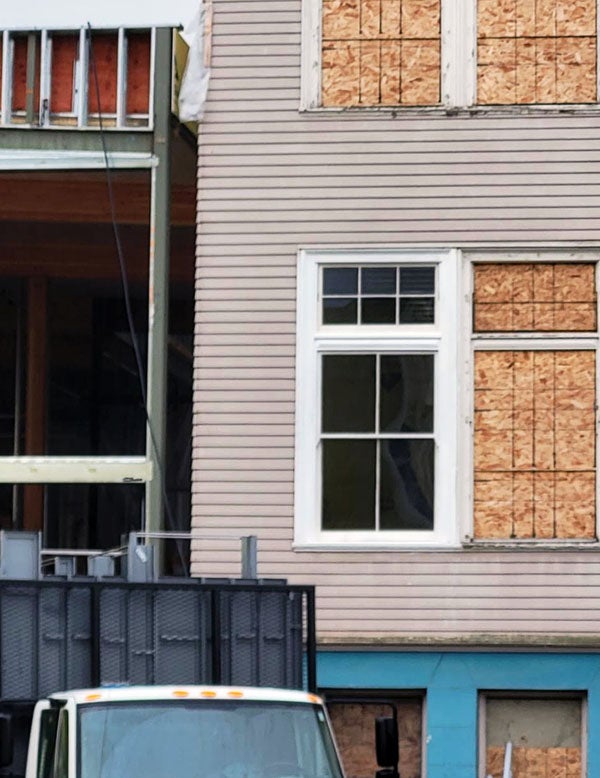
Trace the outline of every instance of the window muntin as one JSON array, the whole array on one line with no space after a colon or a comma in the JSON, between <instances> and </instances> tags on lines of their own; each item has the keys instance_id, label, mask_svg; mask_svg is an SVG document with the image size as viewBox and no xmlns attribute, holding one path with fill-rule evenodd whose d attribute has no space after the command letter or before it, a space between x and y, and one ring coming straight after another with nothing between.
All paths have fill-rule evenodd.
<instances>
[{"instance_id":1,"label":"window muntin","mask_svg":"<svg viewBox=\"0 0 600 778\"><path fill-rule=\"evenodd\" d=\"M322 359L322 527L327 530L382 530L433 529L434 475L433 385L434 381L434 356L430 354L323 354Z\"/></svg>"}]
</instances>

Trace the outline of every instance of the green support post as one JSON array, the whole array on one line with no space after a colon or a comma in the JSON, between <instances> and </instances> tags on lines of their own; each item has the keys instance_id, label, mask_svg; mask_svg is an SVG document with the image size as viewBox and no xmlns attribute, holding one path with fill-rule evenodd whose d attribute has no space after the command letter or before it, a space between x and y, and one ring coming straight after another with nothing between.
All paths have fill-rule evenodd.
<instances>
[{"instance_id":1,"label":"green support post","mask_svg":"<svg viewBox=\"0 0 600 778\"><path fill-rule=\"evenodd\" d=\"M172 49L172 30L159 28L156 32L154 77L154 110L153 151L156 161L151 174L150 252L149 261L149 301L147 398L149 419L152 429L147 431L147 453L153 463L153 479L146 484L146 512L145 531L154 532L164 529L165 507L164 503L166 464L167 371L168 343L170 228L170 128ZM162 555L160 545L157 541L153 541L156 545L156 569L160 575L162 568Z\"/></svg>"}]
</instances>

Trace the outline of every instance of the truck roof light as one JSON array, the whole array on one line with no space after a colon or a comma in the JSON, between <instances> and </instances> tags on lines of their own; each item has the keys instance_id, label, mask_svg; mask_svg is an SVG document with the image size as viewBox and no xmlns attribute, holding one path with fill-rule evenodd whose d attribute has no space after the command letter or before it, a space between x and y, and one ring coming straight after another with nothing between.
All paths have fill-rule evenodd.
<instances>
[{"instance_id":1,"label":"truck roof light","mask_svg":"<svg viewBox=\"0 0 600 778\"><path fill-rule=\"evenodd\" d=\"M241 698L244 696L243 692L242 692L238 690L231 690L228 692L228 696L234 698Z\"/></svg>"},{"instance_id":2,"label":"truck roof light","mask_svg":"<svg viewBox=\"0 0 600 778\"><path fill-rule=\"evenodd\" d=\"M102 695L98 693L91 693L87 695L86 694L85 700L90 702L95 701L96 701L102 698Z\"/></svg>"},{"instance_id":3,"label":"truck roof light","mask_svg":"<svg viewBox=\"0 0 600 778\"><path fill-rule=\"evenodd\" d=\"M308 697L309 701L315 704L322 704L322 702L321 698L316 695L312 694L308 694Z\"/></svg>"},{"instance_id":4,"label":"truck roof light","mask_svg":"<svg viewBox=\"0 0 600 778\"><path fill-rule=\"evenodd\" d=\"M178 689L173 691L172 694L174 697L178 697L182 698L187 697L189 696L189 692L185 690Z\"/></svg>"},{"instance_id":5,"label":"truck roof light","mask_svg":"<svg viewBox=\"0 0 600 778\"><path fill-rule=\"evenodd\" d=\"M215 698L217 695L217 693L213 691L207 690L203 690L205 691L200 692L200 696L208 698Z\"/></svg>"}]
</instances>

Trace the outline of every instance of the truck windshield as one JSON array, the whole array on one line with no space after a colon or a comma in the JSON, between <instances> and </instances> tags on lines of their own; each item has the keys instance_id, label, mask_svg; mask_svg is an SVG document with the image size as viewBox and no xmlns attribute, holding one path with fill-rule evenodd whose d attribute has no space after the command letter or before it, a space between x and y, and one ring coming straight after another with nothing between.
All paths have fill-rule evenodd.
<instances>
[{"instance_id":1,"label":"truck windshield","mask_svg":"<svg viewBox=\"0 0 600 778\"><path fill-rule=\"evenodd\" d=\"M181 701L96 704L81 707L79 715L79 778L343 778L323 710L308 704L209 700L196 702Z\"/></svg>"}]
</instances>

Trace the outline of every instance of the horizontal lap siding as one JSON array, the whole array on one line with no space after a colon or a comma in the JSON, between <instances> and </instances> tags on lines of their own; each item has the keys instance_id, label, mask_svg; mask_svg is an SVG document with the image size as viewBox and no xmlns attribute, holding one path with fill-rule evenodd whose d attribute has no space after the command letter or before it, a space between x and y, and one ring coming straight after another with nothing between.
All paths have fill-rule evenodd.
<instances>
[{"instance_id":1,"label":"horizontal lap siding","mask_svg":"<svg viewBox=\"0 0 600 778\"><path fill-rule=\"evenodd\" d=\"M325 639L451 637L488 634L589 634L600 631L600 561L585 551L319 552L293 552L294 389L296 257L299 246L381 245L516 246L534 242L549 245L595 246L600 238L600 134L597 117L581 115L459 116L377 113L300 114L300 2L215 2L212 73L206 117L200 129L194 445L193 526L202 537L193 543L193 573L206 576L239 575L239 535L259 535L259 574L318 584L319 635Z\"/></svg>"}]
</instances>

